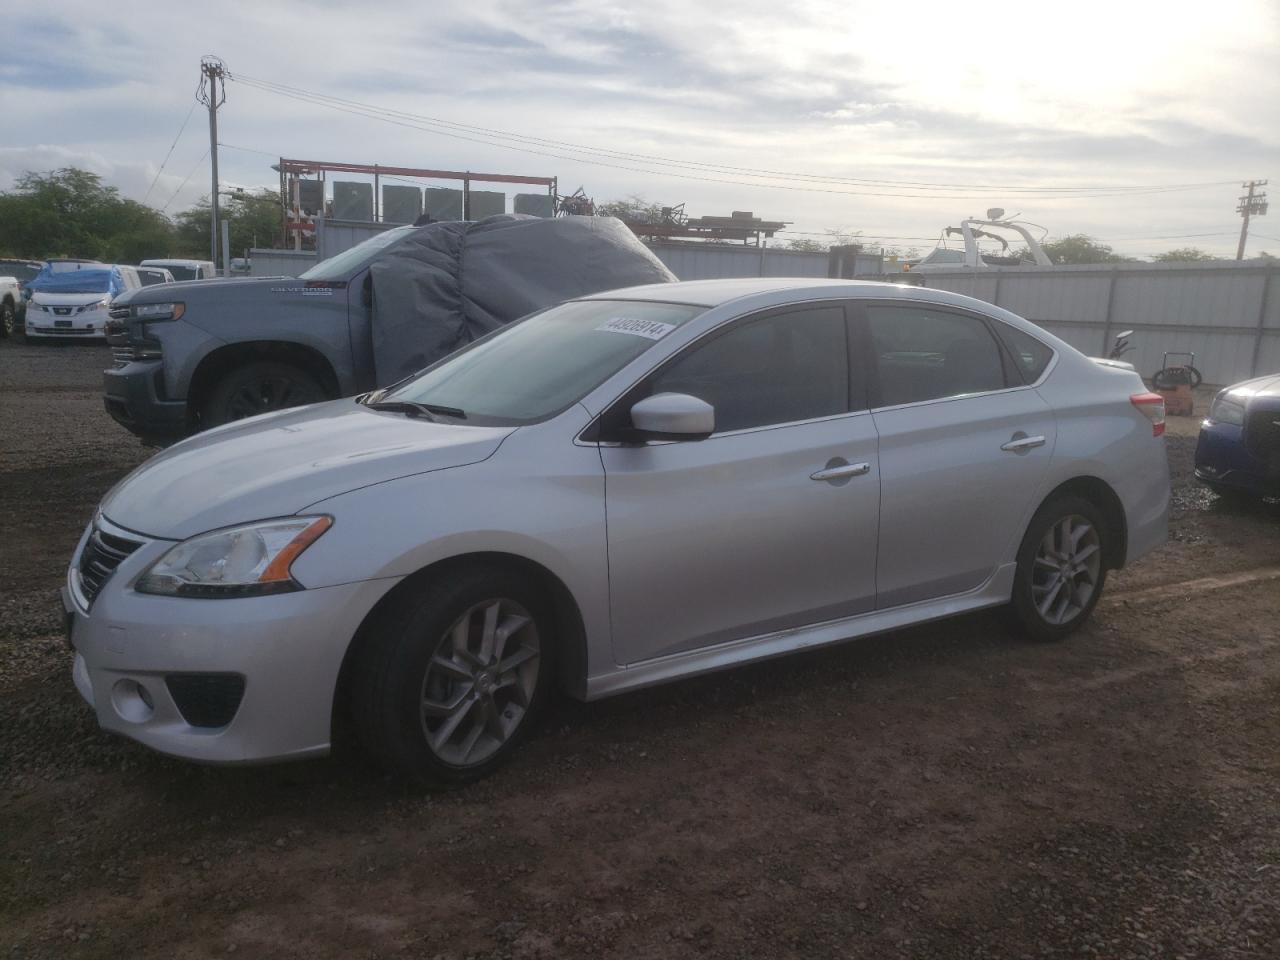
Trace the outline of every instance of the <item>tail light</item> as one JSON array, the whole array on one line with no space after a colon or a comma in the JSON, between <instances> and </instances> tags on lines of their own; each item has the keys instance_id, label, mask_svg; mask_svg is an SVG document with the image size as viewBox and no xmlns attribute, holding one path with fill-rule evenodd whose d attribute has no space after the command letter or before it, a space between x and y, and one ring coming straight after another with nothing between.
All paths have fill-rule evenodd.
<instances>
[{"instance_id":1,"label":"tail light","mask_svg":"<svg viewBox=\"0 0 1280 960\"><path fill-rule=\"evenodd\" d=\"M1158 394L1149 392L1131 395L1131 403L1145 416L1151 421L1153 436L1162 436L1165 431L1165 399Z\"/></svg>"}]
</instances>

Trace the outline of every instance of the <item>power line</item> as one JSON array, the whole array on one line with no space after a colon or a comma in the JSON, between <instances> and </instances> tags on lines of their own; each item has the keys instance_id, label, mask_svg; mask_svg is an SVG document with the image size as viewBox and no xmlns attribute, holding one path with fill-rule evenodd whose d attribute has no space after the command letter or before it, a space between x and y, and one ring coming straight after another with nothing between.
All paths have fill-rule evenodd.
<instances>
[{"instance_id":1,"label":"power line","mask_svg":"<svg viewBox=\"0 0 1280 960\"><path fill-rule=\"evenodd\" d=\"M211 152L207 148L196 164L184 179L177 189L170 198L161 208L161 212L164 212L200 168Z\"/></svg>"},{"instance_id":2,"label":"power line","mask_svg":"<svg viewBox=\"0 0 1280 960\"><path fill-rule=\"evenodd\" d=\"M191 105L164 159L141 202L145 204L173 153L191 117L198 102L193 98Z\"/></svg>"},{"instance_id":3,"label":"power line","mask_svg":"<svg viewBox=\"0 0 1280 960\"><path fill-rule=\"evenodd\" d=\"M266 92L354 115L465 141L559 159L634 172L707 182L844 195L900 198L975 199L975 194L939 195L928 191L962 188L966 185L909 181L896 181L822 176L711 164L616 151L520 135L418 115L320 94L299 88L239 75L233 79ZM1022 199L1085 199L1142 195L1197 189L1236 182L1223 181L1191 184L1143 185L1124 187L1040 187L984 185L967 185L974 190L988 192L1042 194L1046 196L1027 196ZM729 173L763 179L779 179L816 183L863 183L880 186L904 186L913 192L900 193L859 190L838 190L809 185L802 186L755 182L619 164L598 157L616 158L635 163ZM1100 193L1081 193L1087 190L1108 191ZM574 153L588 153L594 156L578 156ZM548 145L554 150L542 149L542 144Z\"/></svg>"}]
</instances>

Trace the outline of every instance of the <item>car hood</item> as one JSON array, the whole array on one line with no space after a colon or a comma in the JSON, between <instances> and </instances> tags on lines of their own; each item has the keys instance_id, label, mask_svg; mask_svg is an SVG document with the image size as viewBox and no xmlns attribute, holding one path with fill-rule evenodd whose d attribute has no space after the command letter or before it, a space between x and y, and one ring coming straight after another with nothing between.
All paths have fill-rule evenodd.
<instances>
[{"instance_id":1,"label":"car hood","mask_svg":"<svg viewBox=\"0 0 1280 960\"><path fill-rule=\"evenodd\" d=\"M475 463L490 457L514 428L435 423L397 413L370 410L350 398L263 415L227 425L182 441L147 461L113 488L102 502L102 513L113 523L145 535L175 540L229 525L295 514L309 505L351 490L396 478Z\"/></svg>"},{"instance_id":2,"label":"car hood","mask_svg":"<svg viewBox=\"0 0 1280 960\"><path fill-rule=\"evenodd\" d=\"M1268 398L1280 398L1280 374L1273 374L1245 381L1228 387L1226 392L1234 398L1247 401L1251 399Z\"/></svg>"}]
</instances>

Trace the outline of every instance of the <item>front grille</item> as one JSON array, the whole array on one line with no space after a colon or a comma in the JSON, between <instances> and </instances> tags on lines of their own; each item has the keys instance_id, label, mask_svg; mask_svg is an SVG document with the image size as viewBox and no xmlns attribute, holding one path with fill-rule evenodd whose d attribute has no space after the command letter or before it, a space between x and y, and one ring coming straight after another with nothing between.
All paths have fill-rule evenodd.
<instances>
[{"instance_id":1,"label":"front grille","mask_svg":"<svg viewBox=\"0 0 1280 960\"><path fill-rule=\"evenodd\" d=\"M245 688L245 679L237 674L173 674L165 677L169 692L185 721L192 726L206 728L224 727L230 723L239 707Z\"/></svg>"},{"instance_id":2,"label":"front grille","mask_svg":"<svg viewBox=\"0 0 1280 960\"><path fill-rule=\"evenodd\" d=\"M1265 459L1280 454L1280 407L1268 409L1254 409L1248 414L1244 435L1246 445L1255 455Z\"/></svg>"},{"instance_id":3,"label":"front grille","mask_svg":"<svg viewBox=\"0 0 1280 960\"><path fill-rule=\"evenodd\" d=\"M113 320L125 321L130 317L130 307L126 306L113 306L108 309L109 317Z\"/></svg>"},{"instance_id":4,"label":"front grille","mask_svg":"<svg viewBox=\"0 0 1280 960\"><path fill-rule=\"evenodd\" d=\"M124 347L112 346L111 351L113 362L117 367L122 367L132 362L134 358L132 347Z\"/></svg>"},{"instance_id":5,"label":"front grille","mask_svg":"<svg viewBox=\"0 0 1280 960\"><path fill-rule=\"evenodd\" d=\"M123 560L141 546L139 542L123 538L104 532L96 524L82 552L78 566L81 589L87 601L92 603L109 577Z\"/></svg>"}]
</instances>

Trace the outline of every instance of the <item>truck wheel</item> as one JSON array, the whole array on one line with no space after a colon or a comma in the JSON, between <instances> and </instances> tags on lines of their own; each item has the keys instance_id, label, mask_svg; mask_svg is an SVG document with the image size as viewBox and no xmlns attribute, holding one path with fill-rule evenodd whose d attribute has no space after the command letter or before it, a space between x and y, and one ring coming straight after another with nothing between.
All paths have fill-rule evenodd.
<instances>
[{"instance_id":1,"label":"truck wheel","mask_svg":"<svg viewBox=\"0 0 1280 960\"><path fill-rule=\"evenodd\" d=\"M209 428L271 411L320 402L330 398L317 379L309 373L289 364L271 361L257 361L235 368L221 378L209 394L201 410L203 427Z\"/></svg>"},{"instance_id":2,"label":"truck wheel","mask_svg":"<svg viewBox=\"0 0 1280 960\"><path fill-rule=\"evenodd\" d=\"M11 300L6 299L0 306L0 337L7 338L13 337L17 331L17 320L16 307Z\"/></svg>"}]
</instances>

